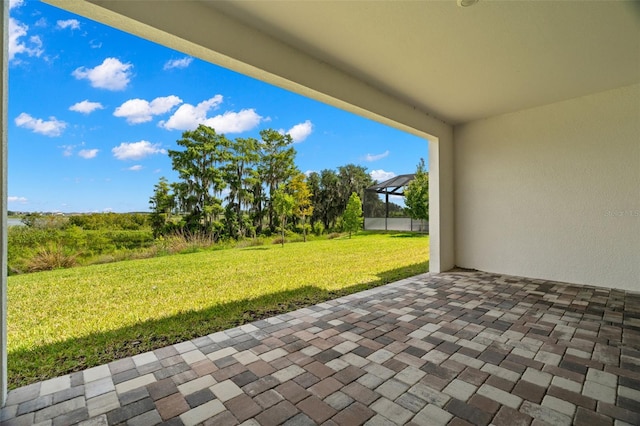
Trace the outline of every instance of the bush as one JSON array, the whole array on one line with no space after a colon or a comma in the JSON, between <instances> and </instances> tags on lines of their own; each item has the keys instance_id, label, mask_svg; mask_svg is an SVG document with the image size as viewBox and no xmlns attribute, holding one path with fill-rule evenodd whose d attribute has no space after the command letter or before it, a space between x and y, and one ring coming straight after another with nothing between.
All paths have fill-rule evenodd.
<instances>
[{"instance_id":1,"label":"bush","mask_svg":"<svg viewBox=\"0 0 640 426\"><path fill-rule=\"evenodd\" d=\"M76 225L71 225L64 229L58 229L54 227L34 227L20 226L8 227L8 274L16 274L39 270L44 270L73 266L81 264L104 263L132 258L134 251L147 251L154 246L153 236L150 230L129 231L125 230L85 230ZM61 253L74 259L72 261L65 261L59 258ZM148 254L143 254L144 257L152 257ZM49 263L54 266L48 268Z\"/></svg>"},{"instance_id":2,"label":"bush","mask_svg":"<svg viewBox=\"0 0 640 426\"><path fill-rule=\"evenodd\" d=\"M318 221L313 224L313 232L316 236L320 236L324 233L325 229L324 225L322 222Z\"/></svg>"},{"instance_id":3,"label":"bush","mask_svg":"<svg viewBox=\"0 0 640 426\"><path fill-rule=\"evenodd\" d=\"M154 242L153 233L149 230L124 230L120 231L116 230L117 231L107 231L104 233L106 238L118 249L130 249L147 248L152 246Z\"/></svg>"},{"instance_id":4,"label":"bush","mask_svg":"<svg viewBox=\"0 0 640 426\"><path fill-rule=\"evenodd\" d=\"M28 272L36 272L76 266L77 262L78 253L72 253L68 250L66 250L60 245L48 245L47 247L39 248L34 255L27 261L26 265Z\"/></svg>"},{"instance_id":5,"label":"bush","mask_svg":"<svg viewBox=\"0 0 640 426\"><path fill-rule=\"evenodd\" d=\"M330 239L335 239L340 237L341 235L341 234L337 232L333 232L329 234L327 238Z\"/></svg>"},{"instance_id":6,"label":"bush","mask_svg":"<svg viewBox=\"0 0 640 426\"><path fill-rule=\"evenodd\" d=\"M288 242L289 240L285 238L283 241L283 238L280 236L272 240L272 244L282 244Z\"/></svg>"},{"instance_id":7,"label":"bush","mask_svg":"<svg viewBox=\"0 0 640 426\"><path fill-rule=\"evenodd\" d=\"M338 217L335 222L334 226L331 228L331 232L334 233L343 232L344 230L344 222L342 217Z\"/></svg>"},{"instance_id":8,"label":"bush","mask_svg":"<svg viewBox=\"0 0 640 426\"><path fill-rule=\"evenodd\" d=\"M193 253L212 246L214 244L214 240L212 236L208 236L202 233L197 233L179 232L169 236L160 238L155 241L159 251L167 254L186 253Z\"/></svg>"},{"instance_id":9,"label":"bush","mask_svg":"<svg viewBox=\"0 0 640 426\"><path fill-rule=\"evenodd\" d=\"M22 223L26 225L28 228L51 229L61 229L68 225L68 221L69 221L67 217L59 215L44 215L37 213L29 213L22 217Z\"/></svg>"},{"instance_id":10,"label":"bush","mask_svg":"<svg viewBox=\"0 0 640 426\"><path fill-rule=\"evenodd\" d=\"M93 213L91 214L83 214L70 216L68 219L70 225L77 226L87 230L133 230L150 229L150 214L134 213Z\"/></svg>"},{"instance_id":11,"label":"bush","mask_svg":"<svg viewBox=\"0 0 640 426\"><path fill-rule=\"evenodd\" d=\"M244 248L248 247L261 246L265 244L265 242L264 238L253 238L251 239L243 239L238 241L235 246L237 248Z\"/></svg>"}]
</instances>

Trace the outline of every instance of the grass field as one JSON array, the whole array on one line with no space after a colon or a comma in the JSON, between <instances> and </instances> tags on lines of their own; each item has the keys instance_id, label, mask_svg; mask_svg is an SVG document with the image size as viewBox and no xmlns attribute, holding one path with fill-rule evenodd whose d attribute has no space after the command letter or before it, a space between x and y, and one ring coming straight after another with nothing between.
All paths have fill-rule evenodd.
<instances>
[{"instance_id":1,"label":"grass field","mask_svg":"<svg viewBox=\"0 0 640 426\"><path fill-rule=\"evenodd\" d=\"M13 276L8 278L8 324L9 384L12 388L86 368L235 326L261 318L428 271L428 237L403 234L371 234L345 238L300 243L211 251Z\"/></svg>"}]
</instances>

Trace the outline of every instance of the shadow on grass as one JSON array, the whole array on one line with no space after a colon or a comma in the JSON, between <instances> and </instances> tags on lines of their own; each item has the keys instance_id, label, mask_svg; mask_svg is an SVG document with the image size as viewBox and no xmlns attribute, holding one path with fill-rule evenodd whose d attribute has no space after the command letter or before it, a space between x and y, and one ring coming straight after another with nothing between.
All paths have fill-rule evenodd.
<instances>
[{"instance_id":1,"label":"shadow on grass","mask_svg":"<svg viewBox=\"0 0 640 426\"><path fill-rule=\"evenodd\" d=\"M89 335L35 348L31 350L19 350L10 352L8 357L9 383L10 389L111 362L117 359L135 355L238 326L244 324L319 303L423 273L428 271L429 261L419 263L383 272L371 281L348 286L336 291L327 291L311 285L288 291L269 294L255 299L247 299L214 306L198 311L186 311L173 316L151 320L123 328Z\"/></svg>"},{"instance_id":2,"label":"shadow on grass","mask_svg":"<svg viewBox=\"0 0 640 426\"><path fill-rule=\"evenodd\" d=\"M428 238L429 234L427 233L414 231L414 232L407 231L387 230L367 230L363 231L359 231L357 235L361 236L372 235L388 235L392 238Z\"/></svg>"},{"instance_id":3,"label":"shadow on grass","mask_svg":"<svg viewBox=\"0 0 640 426\"><path fill-rule=\"evenodd\" d=\"M429 235L425 233L413 232L405 232L407 233L403 233L395 234L391 235L391 238L423 238L428 236Z\"/></svg>"}]
</instances>

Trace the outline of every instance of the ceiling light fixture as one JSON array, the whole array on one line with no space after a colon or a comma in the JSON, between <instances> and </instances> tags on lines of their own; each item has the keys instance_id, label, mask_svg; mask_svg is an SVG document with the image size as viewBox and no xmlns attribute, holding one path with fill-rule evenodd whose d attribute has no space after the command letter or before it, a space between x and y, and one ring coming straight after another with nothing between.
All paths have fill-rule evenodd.
<instances>
[{"instance_id":1,"label":"ceiling light fixture","mask_svg":"<svg viewBox=\"0 0 640 426\"><path fill-rule=\"evenodd\" d=\"M460 7L469 7L474 5L480 0L457 0L457 5Z\"/></svg>"}]
</instances>

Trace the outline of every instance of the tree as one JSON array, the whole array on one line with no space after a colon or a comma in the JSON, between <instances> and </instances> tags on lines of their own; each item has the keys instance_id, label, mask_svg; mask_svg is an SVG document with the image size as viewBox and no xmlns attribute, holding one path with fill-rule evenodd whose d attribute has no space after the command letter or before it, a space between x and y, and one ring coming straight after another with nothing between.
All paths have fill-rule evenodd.
<instances>
[{"instance_id":1,"label":"tree","mask_svg":"<svg viewBox=\"0 0 640 426\"><path fill-rule=\"evenodd\" d=\"M285 236L285 231L286 221L287 217L292 214L295 203L294 199L292 195L286 193L283 186L279 186L273 193L272 202L273 208L276 214L279 216L280 220L282 236L282 246L284 246Z\"/></svg>"},{"instance_id":2,"label":"tree","mask_svg":"<svg viewBox=\"0 0 640 426\"><path fill-rule=\"evenodd\" d=\"M320 210L320 175L316 172L311 172L307 177L306 181L308 189L310 190L310 194L311 203L314 208L310 218L312 228L316 224L314 223L321 221Z\"/></svg>"},{"instance_id":3,"label":"tree","mask_svg":"<svg viewBox=\"0 0 640 426\"><path fill-rule=\"evenodd\" d=\"M429 219L429 190L428 171L426 173L424 159L421 158L416 170L415 177L408 185L404 192L405 196L406 211L412 219L428 221Z\"/></svg>"},{"instance_id":4,"label":"tree","mask_svg":"<svg viewBox=\"0 0 640 426\"><path fill-rule=\"evenodd\" d=\"M154 237L157 237L165 232L167 224L170 218L175 205L175 200L173 195L170 191L170 186L168 181L165 177L161 177L158 182L154 187L154 193L149 202L152 211L151 215L151 226L153 231Z\"/></svg>"},{"instance_id":5,"label":"tree","mask_svg":"<svg viewBox=\"0 0 640 426\"><path fill-rule=\"evenodd\" d=\"M37 227L39 222L41 222L43 218L43 214L32 212L34 213L28 213L24 215L21 219L21 222L26 226L31 228L35 228Z\"/></svg>"},{"instance_id":6,"label":"tree","mask_svg":"<svg viewBox=\"0 0 640 426\"><path fill-rule=\"evenodd\" d=\"M345 230L349 231L349 238L351 238L352 231L356 233L361 229L363 220L362 205L361 201L357 193L353 192L350 197L345 210L343 214L343 223Z\"/></svg>"},{"instance_id":7,"label":"tree","mask_svg":"<svg viewBox=\"0 0 640 426\"><path fill-rule=\"evenodd\" d=\"M254 195L251 190L255 185L260 183L258 174L255 166L259 158L257 149L258 145L258 140L251 138L238 138L231 142L231 146L229 162L225 171L225 180L228 184L229 188L229 194L227 198L228 203L225 212L225 218L227 221L227 227L230 235L238 238L246 236L247 227L243 207L248 208L254 201Z\"/></svg>"},{"instance_id":8,"label":"tree","mask_svg":"<svg viewBox=\"0 0 640 426\"><path fill-rule=\"evenodd\" d=\"M297 171L295 164L295 158L296 152L294 148L289 145L293 145L293 140L289 134L284 134L272 129L265 129L260 132L261 140L259 144L260 152L260 159L259 170L262 181L267 187L268 200L267 201L267 210L269 217L269 224L271 231L275 230L273 199L276 190L280 184L288 181Z\"/></svg>"},{"instance_id":9,"label":"tree","mask_svg":"<svg viewBox=\"0 0 640 426\"><path fill-rule=\"evenodd\" d=\"M346 206L351 194L354 192L359 196L361 200L364 200L364 190L373 184L373 180L366 170L366 167L360 166L353 164L346 164L348 165L338 167L339 188L341 203L344 209Z\"/></svg>"},{"instance_id":10,"label":"tree","mask_svg":"<svg viewBox=\"0 0 640 426\"><path fill-rule=\"evenodd\" d=\"M168 150L173 169L177 171L182 182L174 186L175 193L181 204L181 208L187 213L186 222L191 231L203 231L209 235L219 226L216 222L223 210L219 197L226 186L222 167L228 161L230 142L224 135L217 134L214 129L200 124L196 130L183 132L182 139L176 141L178 145L184 147L184 151Z\"/></svg>"},{"instance_id":11,"label":"tree","mask_svg":"<svg viewBox=\"0 0 640 426\"><path fill-rule=\"evenodd\" d=\"M311 193L305 181L306 177L303 173L295 175L289 185L289 189L294 200L293 215L299 218L301 221L303 232L303 241L306 242L307 229L306 218L310 216L313 212L314 208L311 202Z\"/></svg>"},{"instance_id":12,"label":"tree","mask_svg":"<svg viewBox=\"0 0 640 426\"><path fill-rule=\"evenodd\" d=\"M340 195L340 182L338 176L333 170L326 169L321 171L320 176L320 183L319 204L315 206L319 209L319 215L324 225L325 229L329 230L335 226L336 221L344 210L345 204L343 204Z\"/></svg>"}]
</instances>

